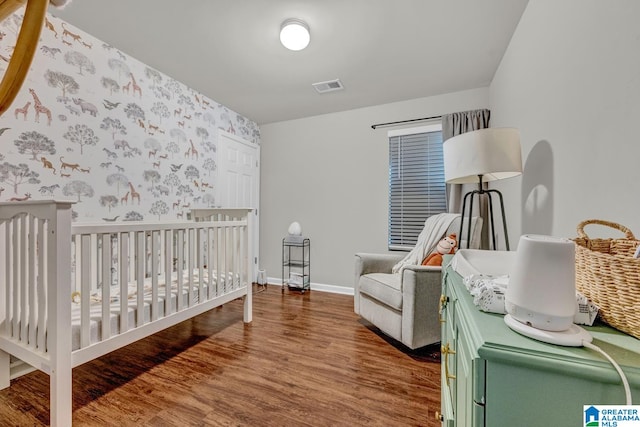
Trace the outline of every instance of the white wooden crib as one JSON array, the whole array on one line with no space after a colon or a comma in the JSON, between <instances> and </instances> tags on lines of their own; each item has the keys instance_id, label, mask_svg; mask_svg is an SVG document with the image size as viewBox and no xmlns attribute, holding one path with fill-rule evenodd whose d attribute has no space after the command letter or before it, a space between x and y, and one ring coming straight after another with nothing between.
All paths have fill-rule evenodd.
<instances>
[{"instance_id":1,"label":"white wooden crib","mask_svg":"<svg viewBox=\"0 0 640 427\"><path fill-rule=\"evenodd\" d=\"M16 358L50 375L50 422L52 426L70 426L72 418L72 368L235 299L244 297L244 322L250 322L252 315L251 285L252 275L251 232L248 219L248 209L199 209L191 212L193 221L173 222L126 222L93 224L71 223L71 201L28 201L19 203L0 203L0 352L0 389L9 387L11 377L10 360Z\"/></svg>"}]
</instances>

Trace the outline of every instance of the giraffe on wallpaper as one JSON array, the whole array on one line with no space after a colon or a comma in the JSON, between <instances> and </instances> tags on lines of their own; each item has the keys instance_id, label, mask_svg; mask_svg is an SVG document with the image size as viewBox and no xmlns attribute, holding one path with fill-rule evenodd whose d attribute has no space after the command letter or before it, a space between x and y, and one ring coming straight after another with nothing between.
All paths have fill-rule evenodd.
<instances>
[{"instance_id":1,"label":"giraffe on wallpaper","mask_svg":"<svg viewBox=\"0 0 640 427\"><path fill-rule=\"evenodd\" d=\"M190 150L190 152L193 159L194 156L197 160L199 156L198 154L199 154L193 143L191 139L189 139L190 145L191 145Z\"/></svg>"},{"instance_id":2,"label":"giraffe on wallpaper","mask_svg":"<svg viewBox=\"0 0 640 427\"><path fill-rule=\"evenodd\" d=\"M17 120L19 114L23 114L23 117L25 121L27 118L28 110L31 104L30 100L29 102L26 103L24 107L20 108L16 108L14 111L15 117Z\"/></svg>"},{"instance_id":3,"label":"giraffe on wallpaper","mask_svg":"<svg viewBox=\"0 0 640 427\"><path fill-rule=\"evenodd\" d=\"M137 192L131 182L129 182L131 199L131 203L133 204L134 199L138 198L138 204L140 204L140 193Z\"/></svg>"},{"instance_id":4,"label":"giraffe on wallpaper","mask_svg":"<svg viewBox=\"0 0 640 427\"><path fill-rule=\"evenodd\" d=\"M51 111L43 105L35 92L31 87L29 90L34 99L34 107L36 112L35 121L35 122L39 123L39 117L40 113L46 114L48 121L47 125L48 124L50 127L51 123Z\"/></svg>"},{"instance_id":5,"label":"giraffe on wallpaper","mask_svg":"<svg viewBox=\"0 0 640 427\"><path fill-rule=\"evenodd\" d=\"M135 96L136 90L139 94L140 99L142 96L141 86L137 85L136 81L133 75L133 73L130 73L130 75L132 82L132 95Z\"/></svg>"}]
</instances>

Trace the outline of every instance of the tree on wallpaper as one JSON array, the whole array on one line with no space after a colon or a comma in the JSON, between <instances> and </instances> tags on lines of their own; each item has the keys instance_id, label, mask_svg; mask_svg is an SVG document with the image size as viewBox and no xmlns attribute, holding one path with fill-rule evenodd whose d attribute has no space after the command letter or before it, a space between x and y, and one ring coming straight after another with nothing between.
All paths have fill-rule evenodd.
<instances>
[{"instance_id":1,"label":"tree on wallpaper","mask_svg":"<svg viewBox=\"0 0 640 427\"><path fill-rule=\"evenodd\" d=\"M187 140L186 134L183 130L176 128L170 130L170 134L171 140L176 142L179 146L180 145L184 144Z\"/></svg>"},{"instance_id":2,"label":"tree on wallpaper","mask_svg":"<svg viewBox=\"0 0 640 427\"><path fill-rule=\"evenodd\" d=\"M117 81L113 79L106 77L102 77L101 80L102 87L109 90L111 96L112 95L120 90L120 87Z\"/></svg>"},{"instance_id":3,"label":"tree on wallpaper","mask_svg":"<svg viewBox=\"0 0 640 427\"><path fill-rule=\"evenodd\" d=\"M216 161L212 159L214 158L208 158L204 161L203 166L202 166L204 170L209 171L208 176L211 176L211 172L214 172L217 168Z\"/></svg>"},{"instance_id":4,"label":"tree on wallpaper","mask_svg":"<svg viewBox=\"0 0 640 427\"><path fill-rule=\"evenodd\" d=\"M158 220L163 215L167 214L169 212L169 208L167 204L163 201L161 200L157 200L159 201L154 202L152 206L151 205L150 213L158 216Z\"/></svg>"},{"instance_id":5,"label":"tree on wallpaper","mask_svg":"<svg viewBox=\"0 0 640 427\"><path fill-rule=\"evenodd\" d=\"M91 74L95 74L96 68L92 61L86 56L80 52L76 51L69 51L64 55L65 62L73 66L78 67L78 73L83 76L83 70L84 70Z\"/></svg>"},{"instance_id":6,"label":"tree on wallpaper","mask_svg":"<svg viewBox=\"0 0 640 427\"><path fill-rule=\"evenodd\" d=\"M148 189L151 191L155 188L156 184L160 183L161 176L157 171L153 170L145 170L143 173L143 177L145 182L147 182L151 183L151 187Z\"/></svg>"},{"instance_id":7,"label":"tree on wallpaper","mask_svg":"<svg viewBox=\"0 0 640 427\"><path fill-rule=\"evenodd\" d=\"M121 123L119 119L115 119L110 117L105 117L102 121L100 128L104 130L109 132L115 141L116 134L121 135L126 135L127 131L126 127Z\"/></svg>"},{"instance_id":8,"label":"tree on wallpaper","mask_svg":"<svg viewBox=\"0 0 640 427\"><path fill-rule=\"evenodd\" d=\"M193 192L192 188L188 185L186 184L182 184L177 187L176 191L176 195L179 196L193 196Z\"/></svg>"},{"instance_id":9,"label":"tree on wallpaper","mask_svg":"<svg viewBox=\"0 0 640 427\"><path fill-rule=\"evenodd\" d=\"M9 184L13 187L13 191L17 196L19 186L24 183L33 184L40 184L39 174L31 170L27 164L21 163L17 165L11 164L9 162L5 162L0 165L0 182L5 182Z\"/></svg>"},{"instance_id":10,"label":"tree on wallpaper","mask_svg":"<svg viewBox=\"0 0 640 427\"><path fill-rule=\"evenodd\" d=\"M120 173L115 173L107 176L106 180L107 184L111 186L115 185L116 186L116 190L118 195L120 194L120 188L123 187L123 188L128 186L129 184L129 180L124 174Z\"/></svg>"},{"instance_id":11,"label":"tree on wallpaper","mask_svg":"<svg viewBox=\"0 0 640 427\"><path fill-rule=\"evenodd\" d=\"M197 127L196 130L196 135L201 138L202 142L204 143L209 136L209 133L205 128L201 127Z\"/></svg>"},{"instance_id":12,"label":"tree on wallpaper","mask_svg":"<svg viewBox=\"0 0 640 427\"><path fill-rule=\"evenodd\" d=\"M118 81L122 82L122 77L124 76L128 77L130 70L128 66L121 60L116 58L112 58L108 60L108 65L110 69L118 73Z\"/></svg>"},{"instance_id":13,"label":"tree on wallpaper","mask_svg":"<svg viewBox=\"0 0 640 427\"><path fill-rule=\"evenodd\" d=\"M74 180L63 187L62 191L65 196L73 196L77 197L77 202L82 202L81 196L84 196L90 198L94 196L94 189L87 183L83 181L78 180Z\"/></svg>"},{"instance_id":14,"label":"tree on wallpaper","mask_svg":"<svg viewBox=\"0 0 640 427\"><path fill-rule=\"evenodd\" d=\"M177 143L172 141L168 143L165 148L172 156L172 160L176 154L180 151L180 149Z\"/></svg>"},{"instance_id":15,"label":"tree on wallpaper","mask_svg":"<svg viewBox=\"0 0 640 427\"><path fill-rule=\"evenodd\" d=\"M190 165L185 169L184 173L186 178L190 180L193 180L200 177L200 173L198 169L194 166Z\"/></svg>"},{"instance_id":16,"label":"tree on wallpaper","mask_svg":"<svg viewBox=\"0 0 640 427\"><path fill-rule=\"evenodd\" d=\"M104 207L107 207L109 211L110 212L112 208L117 206L119 201L117 197L112 195L106 195L100 197L100 205Z\"/></svg>"},{"instance_id":17,"label":"tree on wallpaper","mask_svg":"<svg viewBox=\"0 0 640 427\"><path fill-rule=\"evenodd\" d=\"M163 184L168 185L170 188L173 193L174 188L180 185L181 182L179 178L175 173L172 172L167 175L163 181Z\"/></svg>"},{"instance_id":18,"label":"tree on wallpaper","mask_svg":"<svg viewBox=\"0 0 640 427\"><path fill-rule=\"evenodd\" d=\"M36 131L29 131L27 132L23 132L14 143L18 148L18 152L21 154L30 154L32 160L40 160L38 157L42 154L47 154L54 155L56 152L55 143L44 135Z\"/></svg>"},{"instance_id":19,"label":"tree on wallpaper","mask_svg":"<svg viewBox=\"0 0 640 427\"><path fill-rule=\"evenodd\" d=\"M84 146L94 146L98 144L99 138L95 134L93 130L84 124L78 124L74 126L69 126L68 131L62 136L66 139L73 143L80 145L80 153L83 154L83 150Z\"/></svg>"},{"instance_id":20,"label":"tree on wallpaper","mask_svg":"<svg viewBox=\"0 0 640 427\"><path fill-rule=\"evenodd\" d=\"M135 211L130 211L128 212L127 212L123 220L124 221L140 221L144 220L144 216L139 213Z\"/></svg>"},{"instance_id":21,"label":"tree on wallpaper","mask_svg":"<svg viewBox=\"0 0 640 427\"><path fill-rule=\"evenodd\" d=\"M73 94L77 93L80 87L74 78L61 72L48 70L45 74L45 78L49 86L61 89L62 93L62 100L67 99L67 94Z\"/></svg>"},{"instance_id":22,"label":"tree on wallpaper","mask_svg":"<svg viewBox=\"0 0 640 427\"><path fill-rule=\"evenodd\" d=\"M162 76L158 71L148 67L146 67L145 70L145 75L152 83L152 88L157 86L161 84L162 82Z\"/></svg>"},{"instance_id":23,"label":"tree on wallpaper","mask_svg":"<svg viewBox=\"0 0 640 427\"><path fill-rule=\"evenodd\" d=\"M158 117L159 124L160 123L162 123L162 118L166 118L170 117L170 113L168 107L162 102L155 102L151 108L151 112Z\"/></svg>"}]
</instances>

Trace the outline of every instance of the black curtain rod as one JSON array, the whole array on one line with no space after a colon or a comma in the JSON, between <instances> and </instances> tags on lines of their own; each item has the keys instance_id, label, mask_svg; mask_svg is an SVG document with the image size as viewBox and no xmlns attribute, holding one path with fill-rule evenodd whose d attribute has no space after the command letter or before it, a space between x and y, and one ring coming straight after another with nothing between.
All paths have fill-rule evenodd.
<instances>
[{"instance_id":1,"label":"black curtain rod","mask_svg":"<svg viewBox=\"0 0 640 427\"><path fill-rule=\"evenodd\" d=\"M383 123L380 123L371 125L371 128L374 129L381 126L387 126L405 123L420 121L436 119L440 119L442 117L440 114L439 116L435 116L422 118L414 119L399 121Z\"/></svg>"}]
</instances>

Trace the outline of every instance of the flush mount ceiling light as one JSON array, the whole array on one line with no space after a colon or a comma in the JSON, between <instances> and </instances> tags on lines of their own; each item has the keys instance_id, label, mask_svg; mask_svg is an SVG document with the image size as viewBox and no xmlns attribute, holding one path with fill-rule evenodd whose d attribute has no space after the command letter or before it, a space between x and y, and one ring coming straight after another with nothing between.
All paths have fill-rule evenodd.
<instances>
[{"instance_id":1,"label":"flush mount ceiling light","mask_svg":"<svg viewBox=\"0 0 640 427\"><path fill-rule=\"evenodd\" d=\"M308 25L304 21L297 19L288 19L282 23L280 34L280 41L286 48L294 51L298 51L307 47L310 41L310 34Z\"/></svg>"}]
</instances>

